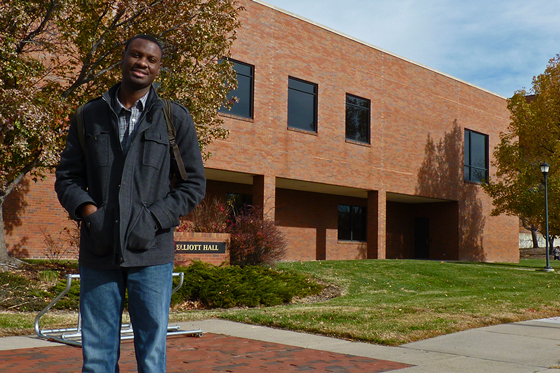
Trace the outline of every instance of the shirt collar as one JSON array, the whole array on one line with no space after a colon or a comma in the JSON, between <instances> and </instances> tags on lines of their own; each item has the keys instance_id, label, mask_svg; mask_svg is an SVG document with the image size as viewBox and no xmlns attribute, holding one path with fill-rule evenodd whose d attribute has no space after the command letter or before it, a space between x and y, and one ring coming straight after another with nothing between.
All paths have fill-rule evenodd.
<instances>
[{"instance_id":1,"label":"shirt collar","mask_svg":"<svg viewBox=\"0 0 560 373\"><path fill-rule=\"evenodd\" d=\"M148 90L148 92L138 100L134 103L132 107L138 106L139 111L143 111L145 107L149 94L151 90ZM118 97L119 91L120 91L120 87L116 90L115 97L115 111L116 111L118 115L123 109L126 110L131 110L126 108L125 108L120 101Z\"/></svg>"}]
</instances>

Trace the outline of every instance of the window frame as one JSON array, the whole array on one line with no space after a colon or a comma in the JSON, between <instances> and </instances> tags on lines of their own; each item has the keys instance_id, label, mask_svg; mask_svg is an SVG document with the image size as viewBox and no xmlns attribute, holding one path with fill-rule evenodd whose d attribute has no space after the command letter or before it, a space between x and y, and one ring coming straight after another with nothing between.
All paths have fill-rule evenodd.
<instances>
[{"instance_id":1,"label":"window frame","mask_svg":"<svg viewBox=\"0 0 560 373\"><path fill-rule=\"evenodd\" d=\"M371 144L371 100L352 94L346 93L345 112L345 139L352 142L356 142L362 144ZM360 139L354 138L349 137L349 130L348 132L349 124L349 107L355 110L363 111L367 111L367 122L365 125L367 132L367 137L366 142ZM367 108L353 103L349 102L349 98L352 98L363 101L367 103ZM356 131L359 133L361 131Z\"/></svg>"},{"instance_id":2,"label":"window frame","mask_svg":"<svg viewBox=\"0 0 560 373\"><path fill-rule=\"evenodd\" d=\"M254 108L255 66L244 62L229 58L226 60L234 64L234 69L236 73L236 78L238 83L238 87L234 90L231 90L227 95L227 100L231 101L234 96L239 97L240 101L242 100L241 95L235 93L239 93L239 76L245 77L249 78L249 84L250 86L247 93L248 97L247 100L249 104L248 113L237 113L233 111L236 104L237 103L233 103L231 110L225 107L226 106L221 106L218 110L218 112L223 114L230 115L236 117L250 119L254 119ZM240 65L249 68L249 75L238 71L237 68Z\"/></svg>"},{"instance_id":3,"label":"window frame","mask_svg":"<svg viewBox=\"0 0 560 373\"><path fill-rule=\"evenodd\" d=\"M489 135L476 131L465 129L464 132L464 145L463 149L464 153L464 181L479 184L485 182L489 177ZM473 135L482 136L484 140L484 168L477 165L473 165L472 136ZM476 171L480 173L481 170L485 174L482 178L474 176Z\"/></svg>"},{"instance_id":4,"label":"window frame","mask_svg":"<svg viewBox=\"0 0 560 373\"><path fill-rule=\"evenodd\" d=\"M314 83L298 78L292 76L288 76L288 89L287 112L287 126L289 129L308 132L311 133L318 133L318 84ZM290 120L290 92L296 92L302 94L309 95L313 97L313 105L312 109L313 111L312 115L313 119L312 125L312 129L306 128L302 128L301 126L297 126L291 125ZM291 82L307 85L311 87L314 92L310 92L302 90L290 85Z\"/></svg>"}]
</instances>

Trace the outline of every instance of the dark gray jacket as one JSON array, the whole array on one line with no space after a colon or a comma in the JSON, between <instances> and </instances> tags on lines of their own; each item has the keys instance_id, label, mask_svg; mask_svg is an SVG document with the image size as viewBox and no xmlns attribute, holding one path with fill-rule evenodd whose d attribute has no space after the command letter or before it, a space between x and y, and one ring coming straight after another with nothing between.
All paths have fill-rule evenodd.
<instances>
[{"instance_id":1,"label":"dark gray jacket","mask_svg":"<svg viewBox=\"0 0 560 373\"><path fill-rule=\"evenodd\" d=\"M79 140L76 119L72 120L65 148L56 171L55 189L60 202L74 220L80 220L77 210L83 203L93 203L98 207L98 211L86 217L81 227L80 253L79 260L81 265L99 269L104 269L165 264L174 261L174 248L173 231L180 221L180 217L190 212L204 198L205 188L204 169L194 124L188 110L180 105L173 103L174 123L177 131L176 140L189 177L187 181L180 180L176 164L171 155L162 102L152 87L142 116L137 124L137 131L125 158L119 139L117 115L113 109L113 101L120 82L102 96L89 102L84 107L85 139L86 155L82 149ZM177 175L177 182L172 186L172 175Z\"/></svg>"}]
</instances>

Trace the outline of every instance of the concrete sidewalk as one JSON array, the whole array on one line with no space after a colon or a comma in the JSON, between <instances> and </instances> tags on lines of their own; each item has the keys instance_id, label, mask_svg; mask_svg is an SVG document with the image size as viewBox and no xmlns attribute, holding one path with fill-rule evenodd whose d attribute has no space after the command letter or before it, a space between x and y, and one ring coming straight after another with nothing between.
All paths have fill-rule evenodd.
<instances>
[{"instance_id":1,"label":"concrete sidewalk","mask_svg":"<svg viewBox=\"0 0 560 373\"><path fill-rule=\"evenodd\" d=\"M282 330L213 319L201 321L180 323L183 330L201 329L210 335L224 335L235 339L223 339L223 343L235 344L239 341L256 341L267 343L265 350L276 344L307 350L311 356L312 352L321 351L337 354L324 357L351 356L412 365L404 368L387 365L385 371L393 370L405 373L432 373L436 372L465 373L509 373L560 372L560 317L487 327L470 330L394 347L389 347ZM0 350L28 349L33 347L62 346L59 344L40 340L35 337L9 337L0 339ZM241 367L237 370L234 368L226 371L241 372L252 371ZM238 364L240 355L230 354L236 356ZM270 367L269 371L280 371ZM0 359L0 371L3 364ZM298 364L286 364L294 367ZM290 359L286 354L284 358Z\"/></svg>"},{"instance_id":2,"label":"concrete sidewalk","mask_svg":"<svg viewBox=\"0 0 560 373\"><path fill-rule=\"evenodd\" d=\"M234 336L327 351L404 363L415 366L399 370L404 373L431 373L438 372L461 373L509 373L560 372L560 318L547 319L530 321L479 328L394 347L381 346L365 343L344 341L338 339L216 320L211 320L186 324L213 333L223 333Z\"/></svg>"}]
</instances>

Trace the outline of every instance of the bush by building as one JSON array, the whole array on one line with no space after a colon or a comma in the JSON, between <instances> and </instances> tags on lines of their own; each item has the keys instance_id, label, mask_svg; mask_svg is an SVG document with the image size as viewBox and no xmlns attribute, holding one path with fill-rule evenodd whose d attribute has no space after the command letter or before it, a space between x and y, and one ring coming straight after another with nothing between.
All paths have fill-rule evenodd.
<instances>
[{"instance_id":1,"label":"bush by building","mask_svg":"<svg viewBox=\"0 0 560 373\"><path fill-rule=\"evenodd\" d=\"M266 264L270 265L284 257L287 246L285 236L273 222L264 217L261 208L252 206L247 208L240 214L236 215L229 232L231 234L229 246L230 254L230 264L243 267L250 265L259 265Z\"/></svg>"}]
</instances>

